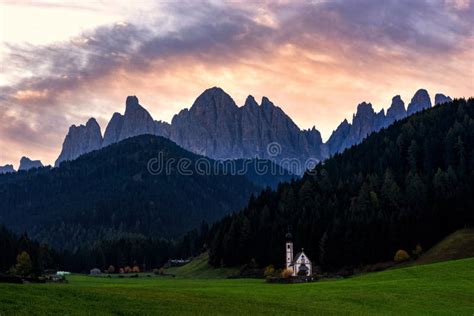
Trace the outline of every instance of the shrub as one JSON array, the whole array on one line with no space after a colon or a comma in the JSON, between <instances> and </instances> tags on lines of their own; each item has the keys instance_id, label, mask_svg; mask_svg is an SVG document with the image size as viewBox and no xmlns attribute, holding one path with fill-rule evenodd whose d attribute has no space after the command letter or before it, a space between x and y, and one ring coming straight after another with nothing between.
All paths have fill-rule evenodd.
<instances>
[{"instance_id":1,"label":"shrub","mask_svg":"<svg viewBox=\"0 0 474 316\"><path fill-rule=\"evenodd\" d=\"M416 258L418 258L421 254L423 250L420 244L418 243L412 251L412 255Z\"/></svg>"},{"instance_id":2,"label":"shrub","mask_svg":"<svg viewBox=\"0 0 474 316\"><path fill-rule=\"evenodd\" d=\"M274 276L275 272L275 270L273 265L270 265L266 267L264 271L264 276L266 277L270 277Z\"/></svg>"},{"instance_id":3,"label":"shrub","mask_svg":"<svg viewBox=\"0 0 474 316\"><path fill-rule=\"evenodd\" d=\"M308 274L308 272L303 270L299 270L297 274L299 276L307 276Z\"/></svg>"},{"instance_id":4,"label":"shrub","mask_svg":"<svg viewBox=\"0 0 474 316\"><path fill-rule=\"evenodd\" d=\"M30 257L28 253L24 251L18 255L16 259L17 261L16 266L12 267L11 271L14 274L21 276L28 276L31 274L32 270L32 262Z\"/></svg>"},{"instance_id":5,"label":"shrub","mask_svg":"<svg viewBox=\"0 0 474 316\"><path fill-rule=\"evenodd\" d=\"M110 274L115 273L115 267L112 265L110 265L107 270L108 273Z\"/></svg>"},{"instance_id":6,"label":"shrub","mask_svg":"<svg viewBox=\"0 0 474 316\"><path fill-rule=\"evenodd\" d=\"M282 272L281 276L284 278L290 278L292 276L293 272L293 270L291 269L284 269Z\"/></svg>"},{"instance_id":7,"label":"shrub","mask_svg":"<svg viewBox=\"0 0 474 316\"><path fill-rule=\"evenodd\" d=\"M400 263L406 261L411 258L410 257L409 254L404 250L398 250L395 255L394 257L394 261L398 263Z\"/></svg>"},{"instance_id":8,"label":"shrub","mask_svg":"<svg viewBox=\"0 0 474 316\"><path fill-rule=\"evenodd\" d=\"M321 266L315 265L314 267L313 265L312 274L314 275L318 275L322 273L322 271Z\"/></svg>"}]
</instances>

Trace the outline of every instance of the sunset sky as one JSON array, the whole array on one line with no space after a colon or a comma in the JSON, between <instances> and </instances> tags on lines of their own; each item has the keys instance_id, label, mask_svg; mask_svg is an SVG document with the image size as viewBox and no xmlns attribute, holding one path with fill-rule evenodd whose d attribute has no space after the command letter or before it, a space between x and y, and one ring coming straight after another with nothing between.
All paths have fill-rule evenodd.
<instances>
[{"instance_id":1,"label":"sunset sky","mask_svg":"<svg viewBox=\"0 0 474 316\"><path fill-rule=\"evenodd\" d=\"M190 107L197 96L206 88L219 86L232 96L238 105L242 105L247 95L252 94L258 100L266 96L290 115L301 129L315 125L325 140L344 118L351 119L358 103L364 101L371 102L376 110L389 107L392 96L400 94L407 105L416 90L425 87L433 99L436 91L455 97L474 96L474 3L470 0L415 0L237 1L228 2L168 1L0 1L0 164L13 163L17 169L20 157L24 155L51 165L60 153L62 143L70 125L84 124L89 117L96 117L103 130L114 112L124 112L126 95L136 95L155 119L168 121L182 108Z\"/></svg>"}]
</instances>

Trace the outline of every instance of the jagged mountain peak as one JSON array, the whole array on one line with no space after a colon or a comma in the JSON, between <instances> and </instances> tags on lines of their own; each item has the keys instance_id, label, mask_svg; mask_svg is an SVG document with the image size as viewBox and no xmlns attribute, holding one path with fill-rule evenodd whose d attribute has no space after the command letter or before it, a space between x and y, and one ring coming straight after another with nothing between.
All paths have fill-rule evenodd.
<instances>
[{"instance_id":1,"label":"jagged mountain peak","mask_svg":"<svg viewBox=\"0 0 474 316\"><path fill-rule=\"evenodd\" d=\"M451 97L445 95L441 93L437 93L435 96L435 105L441 104L445 103L450 102L452 101Z\"/></svg>"},{"instance_id":2,"label":"jagged mountain peak","mask_svg":"<svg viewBox=\"0 0 474 316\"><path fill-rule=\"evenodd\" d=\"M82 129L86 128L90 129L91 128L99 128L100 130L100 127L98 123L95 118L89 118L85 125L84 124L76 125L74 124L70 126L69 131L69 132L79 130L77 129Z\"/></svg>"},{"instance_id":3,"label":"jagged mountain peak","mask_svg":"<svg viewBox=\"0 0 474 316\"><path fill-rule=\"evenodd\" d=\"M92 118L89 119L86 124L86 127L97 127L101 128L100 127L96 119L92 117Z\"/></svg>"},{"instance_id":4,"label":"jagged mountain peak","mask_svg":"<svg viewBox=\"0 0 474 316\"><path fill-rule=\"evenodd\" d=\"M209 88L205 90L204 91L202 94L222 95L228 95L223 89L217 86L215 86L210 88Z\"/></svg>"},{"instance_id":5,"label":"jagged mountain peak","mask_svg":"<svg viewBox=\"0 0 474 316\"><path fill-rule=\"evenodd\" d=\"M414 95L411 101L411 103L417 102L420 103L425 103L430 105L431 107L431 102L429 94L427 90L422 88L420 89L418 89Z\"/></svg>"},{"instance_id":6,"label":"jagged mountain peak","mask_svg":"<svg viewBox=\"0 0 474 316\"><path fill-rule=\"evenodd\" d=\"M337 127L345 126L349 126L351 125L346 118L340 123L341 124Z\"/></svg>"},{"instance_id":7,"label":"jagged mountain peak","mask_svg":"<svg viewBox=\"0 0 474 316\"><path fill-rule=\"evenodd\" d=\"M376 113L373 109L371 103L363 102L357 106L357 110L353 117L352 124L342 122L337 129L332 134L327 143L330 154L341 152L346 148L359 143L372 132L375 132L390 125L396 121L402 119L406 116L431 107L431 101L427 89L420 89L416 91L406 111L404 102L399 95L395 95L392 99L391 105L386 111L383 109ZM452 100L442 94L438 94L435 102L447 102Z\"/></svg>"},{"instance_id":8,"label":"jagged mountain peak","mask_svg":"<svg viewBox=\"0 0 474 316\"><path fill-rule=\"evenodd\" d=\"M144 111L148 113L139 103L139 99L135 96L128 96L126 99L126 104L125 115L129 115L134 112L140 111Z\"/></svg>"},{"instance_id":9,"label":"jagged mountain peak","mask_svg":"<svg viewBox=\"0 0 474 316\"><path fill-rule=\"evenodd\" d=\"M198 96L196 100L198 100L201 98L227 98L232 99L229 94L225 92L222 88L218 87L213 87L205 90Z\"/></svg>"},{"instance_id":10,"label":"jagged mountain peak","mask_svg":"<svg viewBox=\"0 0 474 316\"><path fill-rule=\"evenodd\" d=\"M88 152L99 149L102 145L102 136L101 129L95 118L90 118L85 125L72 125L69 129L64 141L62 150L58 158L55 163L56 168L61 162L76 159L81 155Z\"/></svg>"},{"instance_id":11,"label":"jagged mountain peak","mask_svg":"<svg viewBox=\"0 0 474 316\"><path fill-rule=\"evenodd\" d=\"M303 131L304 134L311 137L310 141L315 141L322 144L322 138L321 134L317 128L315 127L317 126L313 126L312 128L304 130Z\"/></svg>"},{"instance_id":12,"label":"jagged mountain peak","mask_svg":"<svg viewBox=\"0 0 474 316\"><path fill-rule=\"evenodd\" d=\"M387 125L388 125L397 120L399 120L405 117L406 116L406 112L405 105L403 101L400 96L401 95L397 95L392 98L392 101L391 105L387 111L387 117L386 115L387 121Z\"/></svg>"},{"instance_id":13,"label":"jagged mountain peak","mask_svg":"<svg viewBox=\"0 0 474 316\"><path fill-rule=\"evenodd\" d=\"M357 111L353 118L353 120L356 120L357 118L364 117L369 115L373 115L375 113L374 111L371 103L370 103L365 102L365 101L357 105Z\"/></svg>"},{"instance_id":14,"label":"jagged mountain peak","mask_svg":"<svg viewBox=\"0 0 474 316\"><path fill-rule=\"evenodd\" d=\"M130 106L139 105L139 101L137 97L134 95L132 96L128 96L126 99L126 106Z\"/></svg>"},{"instance_id":15,"label":"jagged mountain peak","mask_svg":"<svg viewBox=\"0 0 474 316\"><path fill-rule=\"evenodd\" d=\"M402 108L405 109L404 106L404 101L402 100L400 95L397 95L392 98L392 102L390 107L389 110L393 108L393 109L397 108L396 109Z\"/></svg>"},{"instance_id":16,"label":"jagged mountain peak","mask_svg":"<svg viewBox=\"0 0 474 316\"><path fill-rule=\"evenodd\" d=\"M122 114L118 112L114 112L112 116L112 119L116 118L116 119L124 116Z\"/></svg>"},{"instance_id":17,"label":"jagged mountain peak","mask_svg":"<svg viewBox=\"0 0 474 316\"><path fill-rule=\"evenodd\" d=\"M345 140L349 134L352 126L348 121L347 119L344 119L339 125L333 132L328 140L326 144L330 156L340 151L343 144Z\"/></svg>"},{"instance_id":18,"label":"jagged mountain peak","mask_svg":"<svg viewBox=\"0 0 474 316\"><path fill-rule=\"evenodd\" d=\"M3 166L0 166L0 174L12 173L16 172L12 164L7 164Z\"/></svg>"},{"instance_id":19,"label":"jagged mountain peak","mask_svg":"<svg viewBox=\"0 0 474 316\"><path fill-rule=\"evenodd\" d=\"M222 89L218 87L214 87L205 90L202 94L198 96L189 111L192 112L202 112L218 110L228 110L232 111L238 108L236 104L229 94L228 94Z\"/></svg>"},{"instance_id":20,"label":"jagged mountain peak","mask_svg":"<svg viewBox=\"0 0 474 316\"><path fill-rule=\"evenodd\" d=\"M429 97L428 91L426 89L422 88L418 89L415 93L415 94L413 98L424 98Z\"/></svg>"},{"instance_id":21,"label":"jagged mountain peak","mask_svg":"<svg viewBox=\"0 0 474 316\"><path fill-rule=\"evenodd\" d=\"M30 169L43 167L43 165L40 160L32 160L29 158L25 156L24 156L20 159L20 163L19 170L28 170Z\"/></svg>"},{"instance_id":22,"label":"jagged mountain peak","mask_svg":"<svg viewBox=\"0 0 474 316\"><path fill-rule=\"evenodd\" d=\"M128 138L140 135L147 134L154 134L155 130L155 123L153 119L147 110L139 104L139 99L135 96L128 96L126 100L126 108L121 125L119 122L120 128L120 133L111 136L116 137L118 141ZM117 125L112 127L117 131Z\"/></svg>"},{"instance_id":23,"label":"jagged mountain peak","mask_svg":"<svg viewBox=\"0 0 474 316\"><path fill-rule=\"evenodd\" d=\"M313 126L313 127L306 129L301 130L305 133L310 134L319 135L319 137L321 137L321 133L319 131L316 127L317 126Z\"/></svg>"},{"instance_id":24,"label":"jagged mountain peak","mask_svg":"<svg viewBox=\"0 0 474 316\"><path fill-rule=\"evenodd\" d=\"M261 102L261 106L264 107L275 107L274 103L271 101L265 96L263 96Z\"/></svg>"},{"instance_id":25,"label":"jagged mountain peak","mask_svg":"<svg viewBox=\"0 0 474 316\"><path fill-rule=\"evenodd\" d=\"M419 89L412 98L410 103L408 106L407 110L407 114L410 115L412 114L431 107L431 102L430 97L426 89Z\"/></svg>"},{"instance_id":26,"label":"jagged mountain peak","mask_svg":"<svg viewBox=\"0 0 474 316\"><path fill-rule=\"evenodd\" d=\"M244 107L257 108L259 106L255 99L252 95L248 95L244 104Z\"/></svg>"}]
</instances>

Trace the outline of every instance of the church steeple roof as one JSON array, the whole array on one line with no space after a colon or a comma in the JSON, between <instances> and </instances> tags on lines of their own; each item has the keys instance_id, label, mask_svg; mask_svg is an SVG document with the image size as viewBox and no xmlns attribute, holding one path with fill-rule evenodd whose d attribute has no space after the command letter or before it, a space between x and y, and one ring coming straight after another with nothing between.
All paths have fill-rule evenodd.
<instances>
[{"instance_id":1,"label":"church steeple roof","mask_svg":"<svg viewBox=\"0 0 474 316\"><path fill-rule=\"evenodd\" d=\"M285 237L287 241L292 241L292 237L293 238L291 233L290 230L290 226L288 226L288 229L286 234Z\"/></svg>"}]
</instances>

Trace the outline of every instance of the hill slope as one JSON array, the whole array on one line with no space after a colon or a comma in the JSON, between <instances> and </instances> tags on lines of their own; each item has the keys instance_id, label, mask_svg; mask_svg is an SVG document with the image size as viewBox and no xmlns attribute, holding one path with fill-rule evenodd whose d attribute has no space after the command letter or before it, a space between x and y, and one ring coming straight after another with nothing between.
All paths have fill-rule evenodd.
<instances>
[{"instance_id":1,"label":"hill slope","mask_svg":"<svg viewBox=\"0 0 474 316\"><path fill-rule=\"evenodd\" d=\"M343 314L366 315L387 315L391 314L404 315L471 315L474 310L474 259L467 259L386 271L343 280L290 285L268 284L261 280L240 279L228 280L197 280L162 278L102 278L74 275L68 277L69 284L34 284L22 285L0 284L0 306L5 314L25 315L38 314L112 314L131 315L152 313L170 315L194 315L198 314L213 315L272 315L281 314L304 315L338 315Z\"/></svg>"},{"instance_id":2,"label":"hill slope","mask_svg":"<svg viewBox=\"0 0 474 316\"><path fill-rule=\"evenodd\" d=\"M165 138L147 135L128 139L100 150L87 154L72 162L63 162L59 168L50 169L45 168L32 171L0 176L0 222L17 232L26 231L37 240L46 241L55 247L73 249L85 242L91 242L104 238L114 238L126 234L142 234L146 236L165 237L173 237L178 236L197 226L203 221L212 222L233 211L237 210L245 204L251 194L262 190L253 174L249 177L230 173L220 169L207 173L199 173L197 169L197 160L203 162L207 165L214 166L214 161L188 152ZM279 180L283 180L290 175L284 173L280 178L262 178L260 184L271 180L273 185ZM193 174L179 171L178 161L188 161L189 167L180 168ZM160 173L159 166L171 166L167 172L164 167Z\"/></svg>"},{"instance_id":3,"label":"hill slope","mask_svg":"<svg viewBox=\"0 0 474 316\"><path fill-rule=\"evenodd\" d=\"M261 267L271 264L282 266L283 247L288 226L292 227L296 251L303 247L306 253L316 264L328 269L392 260L395 252L399 249L410 251L419 243L427 249L449 234L465 226L474 225L474 100L459 100L429 109L402 120L370 136L363 142L321 163L310 173L305 174L303 179L279 186L275 191L267 190L254 200L240 213L224 218L211 229L207 239L210 250L210 263L216 266L229 266L245 264L254 258Z\"/></svg>"},{"instance_id":4,"label":"hill slope","mask_svg":"<svg viewBox=\"0 0 474 316\"><path fill-rule=\"evenodd\" d=\"M433 247L419 258L416 262L416 264L425 264L438 262L459 259L474 257L474 229L470 228L466 228L457 231L447 237Z\"/></svg>"},{"instance_id":5,"label":"hill slope","mask_svg":"<svg viewBox=\"0 0 474 316\"><path fill-rule=\"evenodd\" d=\"M165 272L168 274L172 274L179 278L190 278L207 279L226 278L238 274L239 270L238 268L216 268L209 265L208 261L209 257L207 253L203 253L196 257L190 262L184 266L167 268Z\"/></svg>"}]
</instances>

